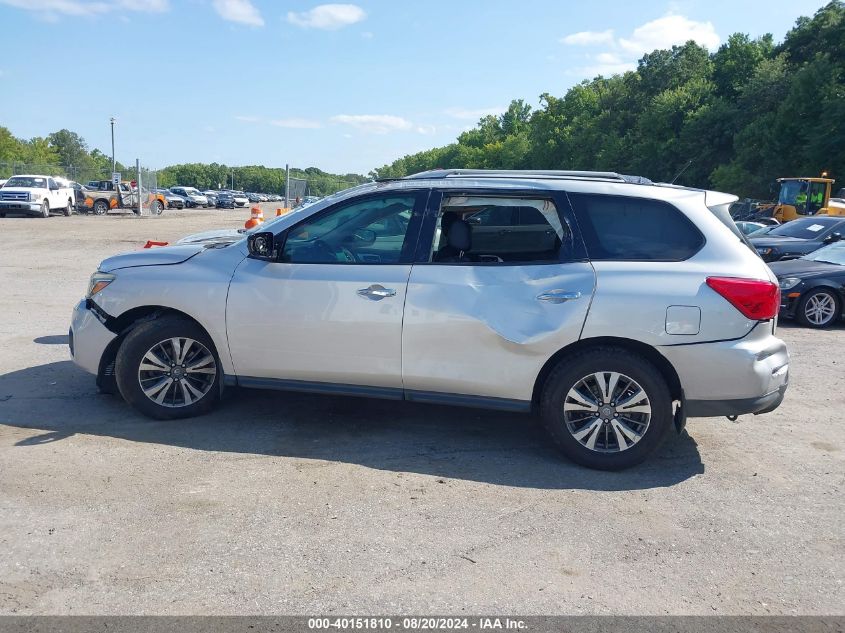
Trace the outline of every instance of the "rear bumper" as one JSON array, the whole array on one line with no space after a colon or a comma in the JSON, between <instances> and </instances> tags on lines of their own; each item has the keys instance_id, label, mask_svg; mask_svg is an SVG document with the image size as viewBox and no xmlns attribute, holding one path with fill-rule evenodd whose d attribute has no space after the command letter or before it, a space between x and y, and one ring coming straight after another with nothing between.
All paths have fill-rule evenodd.
<instances>
[{"instance_id":1,"label":"rear bumper","mask_svg":"<svg viewBox=\"0 0 845 633\"><path fill-rule=\"evenodd\" d=\"M788 382L780 386L777 391L759 398L727 400L685 400L686 417L711 417L734 416L746 414L753 414L757 415L767 413L776 409L783 401L788 384Z\"/></svg>"},{"instance_id":2,"label":"rear bumper","mask_svg":"<svg viewBox=\"0 0 845 633\"><path fill-rule=\"evenodd\" d=\"M660 351L670 361L677 372L686 398L685 405L687 417L702 417L765 413L774 410L782 401L789 382L789 355L785 344L771 333L773 326L769 323L760 323L747 336L740 340L688 345L661 347Z\"/></svg>"}]
</instances>

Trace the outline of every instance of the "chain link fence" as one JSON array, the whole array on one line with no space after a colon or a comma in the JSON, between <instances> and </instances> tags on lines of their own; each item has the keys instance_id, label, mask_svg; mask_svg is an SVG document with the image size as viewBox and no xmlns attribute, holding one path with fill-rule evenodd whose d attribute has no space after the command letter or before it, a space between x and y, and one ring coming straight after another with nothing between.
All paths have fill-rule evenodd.
<instances>
[{"instance_id":1,"label":"chain link fence","mask_svg":"<svg viewBox=\"0 0 845 633\"><path fill-rule=\"evenodd\" d=\"M144 215L173 207L171 194L168 189L176 186L193 187L199 190L231 190L275 196L293 207L309 199L320 198L361 184L361 180L351 180L323 173L301 177L302 171L297 170L297 177L291 176L288 183L284 169L222 167L221 174L207 174L185 173L173 168L166 168L162 171L141 167L140 174L135 166L125 167L118 165L119 183L115 185L110 166L100 167L0 161L0 181L13 175L34 174L63 178L76 184L77 210L82 213L96 211L98 215L123 209L138 212L140 203ZM142 191L137 192L138 181Z\"/></svg>"}]
</instances>

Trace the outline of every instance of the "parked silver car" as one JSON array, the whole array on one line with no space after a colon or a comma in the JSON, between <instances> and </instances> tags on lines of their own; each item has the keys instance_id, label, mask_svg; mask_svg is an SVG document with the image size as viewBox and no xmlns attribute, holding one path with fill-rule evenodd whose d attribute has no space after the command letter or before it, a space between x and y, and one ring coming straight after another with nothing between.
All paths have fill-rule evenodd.
<instances>
[{"instance_id":1,"label":"parked silver car","mask_svg":"<svg viewBox=\"0 0 845 633\"><path fill-rule=\"evenodd\" d=\"M788 352L775 333L779 294L775 277L740 234L727 212L734 196L594 172L496 172L437 170L399 180L361 185L274 220L236 240L208 241L122 254L103 261L73 314L70 342L74 361L146 415L163 420L203 414L216 404L224 386L284 389L538 412L555 443L572 459L591 468L618 469L638 463L656 449L672 428L682 429L687 417L766 413L781 404L788 381Z\"/></svg>"}]
</instances>

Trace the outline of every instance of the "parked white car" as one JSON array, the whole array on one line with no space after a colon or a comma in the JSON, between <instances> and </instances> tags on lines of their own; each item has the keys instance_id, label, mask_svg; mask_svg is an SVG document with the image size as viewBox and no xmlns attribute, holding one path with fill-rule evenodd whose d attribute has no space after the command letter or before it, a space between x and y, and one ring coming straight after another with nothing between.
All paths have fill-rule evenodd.
<instances>
[{"instance_id":1,"label":"parked white car","mask_svg":"<svg viewBox=\"0 0 845 633\"><path fill-rule=\"evenodd\" d=\"M74 211L75 191L65 180L44 175L17 175L10 177L0 191L0 217L5 217L8 212L36 215L46 218L53 212L60 212L69 217Z\"/></svg>"},{"instance_id":2,"label":"parked white car","mask_svg":"<svg viewBox=\"0 0 845 633\"><path fill-rule=\"evenodd\" d=\"M269 222L233 242L227 236L115 256L102 262L72 317L70 341L73 361L146 415L163 420L207 413L217 402L224 386L296 390L538 412L554 443L573 460L592 468L619 469L639 463L655 450L672 429L682 430L687 418L767 413L780 405L788 384L789 358L785 344L775 334L780 295L776 278L739 232L727 211L736 196L672 186L660 186L611 173L436 170L396 181L365 184Z\"/></svg>"},{"instance_id":3,"label":"parked white car","mask_svg":"<svg viewBox=\"0 0 845 633\"><path fill-rule=\"evenodd\" d=\"M234 202L237 207L244 207L250 204L248 197L244 193L240 192L234 192Z\"/></svg>"},{"instance_id":4,"label":"parked white car","mask_svg":"<svg viewBox=\"0 0 845 633\"><path fill-rule=\"evenodd\" d=\"M209 207L209 202L208 198L195 188L191 187L186 187L178 186L176 187L171 187L170 191L175 194L181 196L186 199L186 205L190 207Z\"/></svg>"}]
</instances>

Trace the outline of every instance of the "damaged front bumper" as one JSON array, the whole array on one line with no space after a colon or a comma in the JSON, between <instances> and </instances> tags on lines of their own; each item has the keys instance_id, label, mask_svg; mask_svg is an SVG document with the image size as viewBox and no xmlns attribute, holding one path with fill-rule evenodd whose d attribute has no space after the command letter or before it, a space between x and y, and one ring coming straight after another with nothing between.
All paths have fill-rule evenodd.
<instances>
[{"instance_id":1,"label":"damaged front bumper","mask_svg":"<svg viewBox=\"0 0 845 633\"><path fill-rule=\"evenodd\" d=\"M73 312L69 337L71 359L80 367L91 374L98 375L100 367L100 362L106 349L117 335L106 327L105 322L107 315L89 299L83 299L75 307Z\"/></svg>"}]
</instances>

